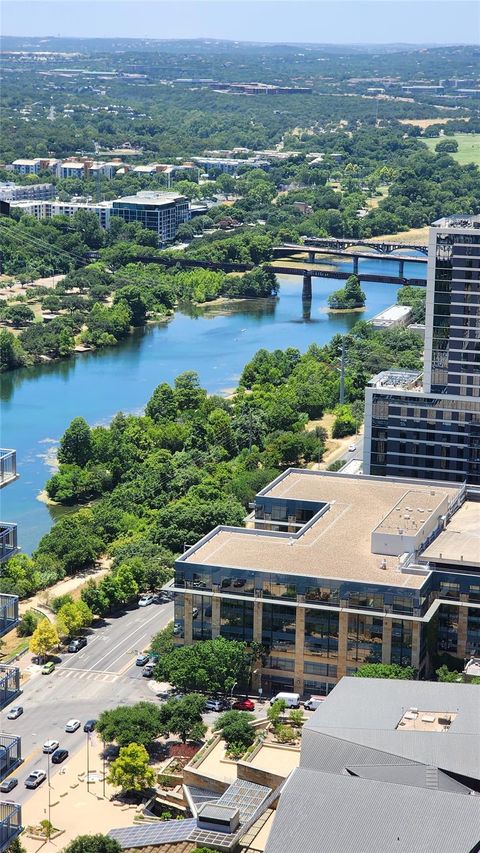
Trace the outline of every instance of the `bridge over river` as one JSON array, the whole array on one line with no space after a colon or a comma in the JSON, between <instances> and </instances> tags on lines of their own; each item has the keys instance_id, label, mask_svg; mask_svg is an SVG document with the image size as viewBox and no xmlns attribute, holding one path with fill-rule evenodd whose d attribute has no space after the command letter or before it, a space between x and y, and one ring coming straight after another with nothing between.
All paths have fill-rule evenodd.
<instances>
[{"instance_id":1,"label":"bridge over river","mask_svg":"<svg viewBox=\"0 0 480 853\"><path fill-rule=\"evenodd\" d=\"M319 246L313 246L309 243L301 244L287 243L273 248L274 257L282 258L301 253L308 254L308 263L315 263L316 255L329 255L352 258L353 262L352 274L359 275L359 259L398 261L399 267L399 278L404 278L404 266L405 262L419 263L425 265L428 261L427 256L413 256L405 254L397 254L398 250L413 247L399 246L399 244L378 244L381 248L371 251L375 244L366 244L370 251L360 250L352 251L347 247L353 245L366 246L362 243L350 244L346 241L318 240L323 244ZM418 251L424 252L427 247L416 247ZM387 252L387 246L391 247Z\"/></svg>"}]
</instances>

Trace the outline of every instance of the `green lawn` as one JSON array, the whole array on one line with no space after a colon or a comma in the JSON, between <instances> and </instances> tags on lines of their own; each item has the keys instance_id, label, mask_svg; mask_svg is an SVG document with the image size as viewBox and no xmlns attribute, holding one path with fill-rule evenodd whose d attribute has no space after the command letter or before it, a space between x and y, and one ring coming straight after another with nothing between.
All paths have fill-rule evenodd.
<instances>
[{"instance_id":1,"label":"green lawn","mask_svg":"<svg viewBox=\"0 0 480 853\"><path fill-rule=\"evenodd\" d=\"M422 138L422 141L425 142L431 151L435 151L435 147L441 139L454 139L458 142L459 148L458 152L451 155L456 161L462 165L474 163L480 167L480 137L478 134L458 133L452 136L437 138Z\"/></svg>"}]
</instances>

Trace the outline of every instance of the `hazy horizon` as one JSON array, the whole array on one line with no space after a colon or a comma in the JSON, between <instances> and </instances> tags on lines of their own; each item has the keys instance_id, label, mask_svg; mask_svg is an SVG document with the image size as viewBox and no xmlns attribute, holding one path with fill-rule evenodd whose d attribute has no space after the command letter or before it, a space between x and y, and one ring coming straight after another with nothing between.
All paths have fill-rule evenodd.
<instances>
[{"instance_id":1,"label":"hazy horizon","mask_svg":"<svg viewBox=\"0 0 480 853\"><path fill-rule=\"evenodd\" d=\"M146 39L153 41L192 40L212 40L267 44L362 46L376 45L435 46L475 45L479 42L479 5L473 0L419 0L327 0L320 2L309 0L241 0L138 0L22 0L5 0L3 7L2 35L15 38Z\"/></svg>"}]
</instances>

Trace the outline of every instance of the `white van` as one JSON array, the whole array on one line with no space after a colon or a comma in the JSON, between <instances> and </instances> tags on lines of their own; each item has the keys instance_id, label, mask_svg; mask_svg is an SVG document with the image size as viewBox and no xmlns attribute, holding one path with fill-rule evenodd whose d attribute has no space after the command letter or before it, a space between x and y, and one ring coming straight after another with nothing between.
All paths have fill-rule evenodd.
<instances>
[{"instance_id":1,"label":"white van","mask_svg":"<svg viewBox=\"0 0 480 853\"><path fill-rule=\"evenodd\" d=\"M308 700L304 702L304 707L306 710L315 711L322 704L326 697L322 696L311 696Z\"/></svg>"},{"instance_id":2,"label":"white van","mask_svg":"<svg viewBox=\"0 0 480 853\"><path fill-rule=\"evenodd\" d=\"M272 697L270 704L272 704L278 700L283 700L286 704L287 708L300 708L300 694L297 693L279 692L276 696Z\"/></svg>"}]
</instances>

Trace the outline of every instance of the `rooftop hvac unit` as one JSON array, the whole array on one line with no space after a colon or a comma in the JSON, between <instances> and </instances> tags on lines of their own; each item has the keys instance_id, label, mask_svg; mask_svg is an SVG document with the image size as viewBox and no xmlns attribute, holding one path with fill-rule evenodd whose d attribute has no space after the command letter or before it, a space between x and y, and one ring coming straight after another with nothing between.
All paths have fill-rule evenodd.
<instances>
[{"instance_id":1,"label":"rooftop hvac unit","mask_svg":"<svg viewBox=\"0 0 480 853\"><path fill-rule=\"evenodd\" d=\"M380 563L379 565L380 569L385 570L387 569L387 563L385 559L383 559Z\"/></svg>"}]
</instances>

